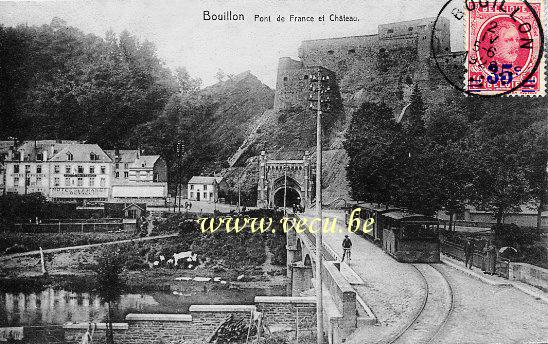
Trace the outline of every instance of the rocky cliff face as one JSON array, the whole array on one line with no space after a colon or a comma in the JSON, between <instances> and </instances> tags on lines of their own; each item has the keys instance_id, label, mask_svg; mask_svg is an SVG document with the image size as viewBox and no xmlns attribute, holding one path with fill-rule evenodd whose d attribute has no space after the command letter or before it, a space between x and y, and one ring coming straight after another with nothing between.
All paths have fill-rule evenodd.
<instances>
[{"instance_id":1,"label":"rocky cliff face","mask_svg":"<svg viewBox=\"0 0 548 344\"><path fill-rule=\"evenodd\" d=\"M212 138L221 148L218 154L218 159L227 160L235 153L245 140L257 130L257 123L260 123L263 115L266 110L272 108L274 99L274 91L264 84L252 74L248 71L231 77L227 80L208 87L202 90L202 94L211 98L216 104L216 109L213 117L214 121L212 127Z\"/></svg>"}]
</instances>

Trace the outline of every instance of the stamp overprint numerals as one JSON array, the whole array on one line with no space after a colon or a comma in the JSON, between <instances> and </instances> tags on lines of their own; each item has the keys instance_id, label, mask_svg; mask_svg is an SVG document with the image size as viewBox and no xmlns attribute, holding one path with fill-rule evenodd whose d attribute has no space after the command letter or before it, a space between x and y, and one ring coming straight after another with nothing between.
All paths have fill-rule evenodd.
<instances>
[{"instance_id":1,"label":"stamp overprint numerals","mask_svg":"<svg viewBox=\"0 0 548 344\"><path fill-rule=\"evenodd\" d=\"M465 0L464 4L466 56L465 61L466 74L465 79L465 89L471 93L481 95L495 95L499 94L522 95L545 95L545 89L543 51L542 24L544 17L544 5L541 0L531 1L494 1Z\"/></svg>"}]
</instances>

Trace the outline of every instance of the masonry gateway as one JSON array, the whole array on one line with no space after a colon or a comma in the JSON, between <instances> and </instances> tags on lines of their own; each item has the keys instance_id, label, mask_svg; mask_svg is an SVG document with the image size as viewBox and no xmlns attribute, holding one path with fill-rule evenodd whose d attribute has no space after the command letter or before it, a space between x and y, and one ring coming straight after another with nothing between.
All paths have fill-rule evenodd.
<instances>
[{"instance_id":1,"label":"masonry gateway","mask_svg":"<svg viewBox=\"0 0 548 344\"><path fill-rule=\"evenodd\" d=\"M206 21L212 20L215 21L241 21L245 20L244 14L233 13L232 11L227 11L220 13L210 13L210 11L203 11L203 20Z\"/></svg>"}]
</instances>

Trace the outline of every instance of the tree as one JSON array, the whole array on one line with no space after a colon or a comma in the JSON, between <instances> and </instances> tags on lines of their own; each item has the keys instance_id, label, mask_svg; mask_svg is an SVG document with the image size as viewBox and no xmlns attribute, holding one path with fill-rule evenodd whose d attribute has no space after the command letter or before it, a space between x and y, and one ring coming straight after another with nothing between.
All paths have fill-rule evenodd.
<instances>
[{"instance_id":1,"label":"tree","mask_svg":"<svg viewBox=\"0 0 548 344\"><path fill-rule=\"evenodd\" d=\"M526 166L525 169L525 176L529 185L529 201L536 207L537 213L537 229L540 230L542 223L542 214L548 202L548 138L548 123L545 121L539 121L526 130L526 140L524 144Z\"/></svg>"},{"instance_id":2,"label":"tree","mask_svg":"<svg viewBox=\"0 0 548 344\"><path fill-rule=\"evenodd\" d=\"M377 104L365 102L354 114L344 142L344 147L349 156L349 163L346 169L348 178L351 188L353 198L357 200L390 204L393 199L398 184L401 153L398 146L401 139L401 126L394 121L392 110L383 103Z\"/></svg>"},{"instance_id":3,"label":"tree","mask_svg":"<svg viewBox=\"0 0 548 344\"><path fill-rule=\"evenodd\" d=\"M112 307L113 303L117 302L125 288L125 279L122 275L124 268L123 263L119 256L118 251L114 248L106 247L101 253L96 267L97 293L102 300L107 303L108 307L107 321L108 323L107 338L107 344L114 344L112 321Z\"/></svg>"},{"instance_id":4,"label":"tree","mask_svg":"<svg viewBox=\"0 0 548 344\"><path fill-rule=\"evenodd\" d=\"M221 69L219 68L216 73L215 76L218 81L219 82L223 82L226 77L226 76L225 72Z\"/></svg>"}]
</instances>

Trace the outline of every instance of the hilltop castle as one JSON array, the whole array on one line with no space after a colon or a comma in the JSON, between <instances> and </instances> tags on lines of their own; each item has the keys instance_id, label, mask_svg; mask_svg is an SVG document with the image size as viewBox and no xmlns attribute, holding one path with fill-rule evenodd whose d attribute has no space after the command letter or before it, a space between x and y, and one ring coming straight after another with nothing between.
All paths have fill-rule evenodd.
<instances>
[{"instance_id":1,"label":"hilltop castle","mask_svg":"<svg viewBox=\"0 0 548 344\"><path fill-rule=\"evenodd\" d=\"M298 51L299 60L283 57L279 59L274 107L275 111L306 107L309 94L308 90L309 76L320 68L323 74L332 75L334 81L338 82L351 71L370 71L368 75L361 74L358 82L367 83L373 82L375 78L383 78L393 74L397 71L399 80L407 80L408 85L420 80L430 80L433 64L431 45L431 34L436 18L426 18L417 20L379 25L377 34L369 35L322 39L303 41ZM436 27L434 47L436 55L443 55L442 63L455 63L456 54L451 52L449 22L446 18L439 18ZM413 64L413 68L404 69L399 66Z\"/></svg>"}]
</instances>

